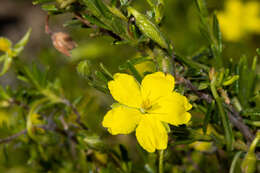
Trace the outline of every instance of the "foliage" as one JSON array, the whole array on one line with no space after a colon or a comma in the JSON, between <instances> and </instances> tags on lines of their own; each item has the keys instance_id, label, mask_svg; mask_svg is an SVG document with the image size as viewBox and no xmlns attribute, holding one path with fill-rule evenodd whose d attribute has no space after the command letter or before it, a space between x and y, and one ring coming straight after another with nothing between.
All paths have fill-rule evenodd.
<instances>
[{"instance_id":1,"label":"foliage","mask_svg":"<svg viewBox=\"0 0 260 173\"><path fill-rule=\"evenodd\" d=\"M36 64L28 65L20 58L22 51L30 38L30 29L20 41L13 46L10 40L0 37L0 49L3 53L0 58L3 66L0 75L4 75L12 67L21 85L10 87L0 86L0 104L3 109L0 113L0 170L12 172L99 172L103 173L116 172L145 172L149 173L160 172L239 172L252 173L260 169L259 164L260 154L259 150L260 140L259 129L260 115L259 92L257 88L259 77L257 73L257 60L260 55L258 48L251 64L248 60L248 56L243 55L238 62L223 56L224 44L216 12L209 12L204 0L194 0L200 22L199 29L206 43L196 53L186 56L182 55L175 50L174 43L163 30L163 20L172 16L165 15L164 9L169 2L161 0L147 0L147 6L144 13L139 10L138 3L131 0L56 0L37 0L32 3L39 6L49 14L45 28L52 40L54 47L67 56L74 56L67 52L76 47L75 43L68 34L54 32L49 29L48 19L61 14L71 14L72 18L63 23L71 28L87 28L95 35L95 39L100 39L112 38L112 45L116 47L123 45L130 49L133 47L137 55L133 58L125 54L127 59L118 66L116 72L131 74L137 81L141 81L149 74L159 71L170 74L174 76L176 85L174 90L186 96L192 105L191 113L192 117L189 123L166 126L168 131L168 146L166 150L149 153L142 149L131 136L111 136L101 127L101 123L109 104L98 104L95 97L103 97L109 100L110 90L108 83L114 79L109 66L104 66L105 59L100 62L91 59L71 62L78 64L73 73L78 73L84 81L95 90L87 90L87 95L81 91L74 95L69 93L63 85L61 77L50 74L48 67L43 67ZM142 66L143 69L138 69L138 65L142 65L150 62L150 66ZM16 157L12 153L21 153L22 158ZM69 90L74 87L73 82L69 81ZM206 148L195 147L204 143ZM57 37L58 33L63 37Z\"/></svg>"}]
</instances>

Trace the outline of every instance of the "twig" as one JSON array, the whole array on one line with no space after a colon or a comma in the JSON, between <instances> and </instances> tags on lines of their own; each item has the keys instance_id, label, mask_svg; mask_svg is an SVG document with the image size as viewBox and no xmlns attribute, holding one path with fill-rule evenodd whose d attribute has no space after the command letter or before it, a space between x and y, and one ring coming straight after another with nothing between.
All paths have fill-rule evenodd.
<instances>
[{"instance_id":1,"label":"twig","mask_svg":"<svg viewBox=\"0 0 260 173\"><path fill-rule=\"evenodd\" d=\"M47 15L45 19L45 33L50 35L54 34L53 33L49 27L49 23L48 25L49 21L49 15Z\"/></svg>"},{"instance_id":2,"label":"twig","mask_svg":"<svg viewBox=\"0 0 260 173\"><path fill-rule=\"evenodd\" d=\"M92 25L89 21L83 18L80 14L76 13L74 13L74 16L80 21L88 27L93 29L97 29L97 26L96 25Z\"/></svg>"},{"instance_id":3,"label":"twig","mask_svg":"<svg viewBox=\"0 0 260 173\"><path fill-rule=\"evenodd\" d=\"M254 136L250 131L247 125L245 125L242 119L239 114L232 106L225 103L225 104L229 109L231 112L228 113L228 116L231 122L243 135L250 144L254 138ZM207 103L211 103L213 99L211 96L212 95L206 94L204 93L199 91L189 80L179 76L176 76L176 78L179 82L184 84L190 89L197 95L202 99L206 101Z\"/></svg>"},{"instance_id":4,"label":"twig","mask_svg":"<svg viewBox=\"0 0 260 173\"><path fill-rule=\"evenodd\" d=\"M28 134L26 133L28 132L27 129L25 129L15 134L5 138L0 139L0 144L7 143L8 143L22 135ZM57 127L53 127L55 128L48 126L50 125L39 125L34 127L45 129L43 130L51 131L55 131L65 136L67 136L67 133L63 130ZM75 142L77 142L77 140L75 136L72 136L71 139Z\"/></svg>"},{"instance_id":5,"label":"twig","mask_svg":"<svg viewBox=\"0 0 260 173\"><path fill-rule=\"evenodd\" d=\"M249 127L243 123L243 119L240 117L239 113L235 110L234 109L231 105L226 105L228 108L233 114L232 115L229 111L228 114L228 116L232 124L234 124L240 131L246 139L247 141L251 143L253 141L254 137L254 136L250 131Z\"/></svg>"},{"instance_id":6,"label":"twig","mask_svg":"<svg viewBox=\"0 0 260 173\"><path fill-rule=\"evenodd\" d=\"M74 13L74 16L80 21L88 27L92 28L93 29L98 29L98 26L94 25L93 25L87 20L83 18L80 14L76 13ZM122 39L121 37L109 30L103 28L99 28L99 30L100 32L108 35L112 37L116 40L121 41Z\"/></svg>"},{"instance_id":7,"label":"twig","mask_svg":"<svg viewBox=\"0 0 260 173\"><path fill-rule=\"evenodd\" d=\"M26 134L27 132L26 128L25 130L23 130L11 136L4 138L0 139L0 144L7 143L8 143L22 135Z\"/></svg>"},{"instance_id":8,"label":"twig","mask_svg":"<svg viewBox=\"0 0 260 173\"><path fill-rule=\"evenodd\" d=\"M63 126L65 132L66 132L70 148L71 153L73 158L75 159L76 158L75 143L74 144L73 140L71 140L74 135L74 134L73 132L69 130L69 126L64 119L63 115L62 114L59 118Z\"/></svg>"},{"instance_id":9,"label":"twig","mask_svg":"<svg viewBox=\"0 0 260 173\"><path fill-rule=\"evenodd\" d=\"M176 76L176 78L179 82L184 84L197 95L202 99L206 101L207 103L211 103L213 99L212 98L210 95L204 93L199 91L191 82L191 81L180 76Z\"/></svg>"},{"instance_id":10,"label":"twig","mask_svg":"<svg viewBox=\"0 0 260 173\"><path fill-rule=\"evenodd\" d=\"M85 126L86 125L81 122L81 118L80 114L77 109L70 101L65 99L64 102L67 106L71 108L71 109L77 117L76 121L83 129L87 130L88 128Z\"/></svg>"}]
</instances>

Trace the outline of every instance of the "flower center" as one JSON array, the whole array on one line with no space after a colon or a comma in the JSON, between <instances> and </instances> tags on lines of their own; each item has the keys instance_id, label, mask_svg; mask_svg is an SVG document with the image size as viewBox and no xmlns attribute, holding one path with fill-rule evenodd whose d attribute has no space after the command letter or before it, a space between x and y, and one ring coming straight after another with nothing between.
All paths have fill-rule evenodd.
<instances>
[{"instance_id":1,"label":"flower center","mask_svg":"<svg viewBox=\"0 0 260 173\"><path fill-rule=\"evenodd\" d=\"M152 108L152 105L149 99L148 99L143 101L140 109L141 113L146 114L144 113L148 113L146 112Z\"/></svg>"}]
</instances>

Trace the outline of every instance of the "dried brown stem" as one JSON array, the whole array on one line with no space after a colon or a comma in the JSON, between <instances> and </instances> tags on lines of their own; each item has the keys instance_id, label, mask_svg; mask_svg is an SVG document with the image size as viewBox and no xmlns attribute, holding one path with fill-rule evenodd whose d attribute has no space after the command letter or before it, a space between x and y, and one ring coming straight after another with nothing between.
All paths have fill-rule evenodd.
<instances>
[{"instance_id":1,"label":"dried brown stem","mask_svg":"<svg viewBox=\"0 0 260 173\"><path fill-rule=\"evenodd\" d=\"M51 33L53 33L49 27L49 23L48 25L49 21L49 15L47 15L45 19L45 33L51 35L53 34Z\"/></svg>"}]
</instances>

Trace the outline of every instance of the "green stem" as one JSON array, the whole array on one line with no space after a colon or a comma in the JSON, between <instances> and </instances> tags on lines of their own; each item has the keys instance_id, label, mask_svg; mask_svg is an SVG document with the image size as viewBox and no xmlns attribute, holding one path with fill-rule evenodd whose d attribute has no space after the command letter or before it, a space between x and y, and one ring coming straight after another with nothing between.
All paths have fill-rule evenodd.
<instances>
[{"instance_id":1,"label":"green stem","mask_svg":"<svg viewBox=\"0 0 260 173\"><path fill-rule=\"evenodd\" d=\"M163 173L163 158L164 150L160 150L159 153L159 173Z\"/></svg>"},{"instance_id":2,"label":"green stem","mask_svg":"<svg viewBox=\"0 0 260 173\"><path fill-rule=\"evenodd\" d=\"M218 107L222 122L222 124L224 128L225 136L225 140L227 145L227 149L230 151L232 150L233 146L233 136L232 131L227 114L226 114L222 104L222 101L218 94L216 87L216 76L214 76L211 82L210 86L212 94L216 101Z\"/></svg>"}]
</instances>

